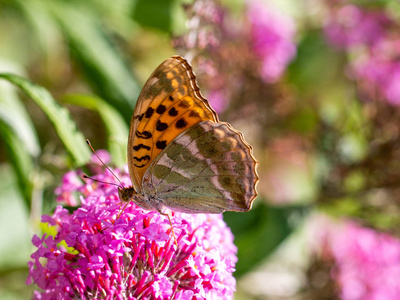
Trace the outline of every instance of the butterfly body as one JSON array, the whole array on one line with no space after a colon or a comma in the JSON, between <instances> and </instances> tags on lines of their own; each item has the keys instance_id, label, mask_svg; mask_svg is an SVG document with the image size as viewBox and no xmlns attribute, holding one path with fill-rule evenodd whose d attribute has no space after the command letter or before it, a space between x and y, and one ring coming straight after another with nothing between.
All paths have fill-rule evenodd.
<instances>
[{"instance_id":1,"label":"butterfly body","mask_svg":"<svg viewBox=\"0 0 400 300\"><path fill-rule=\"evenodd\" d=\"M144 209L151 211L155 210L156 211L160 212L164 212L164 206L160 205L159 201L154 201L146 195L144 194L139 193L132 187L128 187L130 188L119 188L118 191L119 197L121 201L126 203L130 201L132 201L136 204Z\"/></svg>"},{"instance_id":2,"label":"butterfly body","mask_svg":"<svg viewBox=\"0 0 400 300\"><path fill-rule=\"evenodd\" d=\"M181 56L174 56L161 64L148 79L140 95L132 117L128 145L128 165L133 188L119 190L121 200L126 201L132 200L144 209L164 212L166 208L185 213L220 213L227 210L240 211L249 210L257 193L255 187L258 180L256 169L257 163L252 154L252 147L245 142L242 134L234 129L227 123L219 122L217 115L208 102L201 94L191 67Z\"/></svg>"}]
</instances>

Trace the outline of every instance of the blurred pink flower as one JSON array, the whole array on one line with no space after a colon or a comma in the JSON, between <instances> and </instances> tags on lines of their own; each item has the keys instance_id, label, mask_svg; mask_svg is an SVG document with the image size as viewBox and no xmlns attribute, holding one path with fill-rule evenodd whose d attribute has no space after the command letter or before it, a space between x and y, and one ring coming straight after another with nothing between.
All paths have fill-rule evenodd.
<instances>
[{"instance_id":1,"label":"blurred pink flower","mask_svg":"<svg viewBox=\"0 0 400 300\"><path fill-rule=\"evenodd\" d=\"M251 26L252 46L255 53L262 61L261 74L264 80L268 83L276 82L282 75L290 61L296 56L296 47L294 43L295 28L293 20L289 17L281 14L271 8L266 6L260 1L253 0L248 3L248 8L247 15Z\"/></svg>"},{"instance_id":2,"label":"blurred pink flower","mask_svg":"<svg viewBox=\"0 0 400 300\"><path fill-rule=\"evenodd\" d=\"M394 105L400 105L400 58L395 56L400 55L400 34L398 40L383 40L372 46L368 54L359 57L352 62L351 69L351 76L361 81L360 84L365 87L364 90L374 88L378 89L378 93L390 103Z\"/></svg>"},{"instance_id":3,"label":"blurred pink flower","mask_svg":"<svg viewBox=\"0 0 400 300\"><path fill-rule=\"evenodd\" d=\"M72 213L59 205L52 216L44 215L41 220L57 227L57 235L51 236L33 237L32 242L37 249L31 256L32 260L28 263L30 272L26 284L36 284L41 291L35 291L33 299L232 299L236 283L232 275L237 258L232 233L223 221L221 215L172 213L172 223L177 240L175 245L168 218L155 212L145 211L131 202L117 220L121 208L116 186L102 183L82 183L75 172L69 172L65 176L59 191L79 192L83 194L80 198L81 206ZM96 179L108 182L116 181L107 171L96 176ZM129 175L115 170L124 184L130 182Z\"/></svg>"},{"instance_id":4,"label":"blurred pink flower","mask_svg":"<svg viewBox=\"0 0 400 300\"><path fill-rule=\"evenodd\" d=\"M228 105L227 97L224 96L224 91L222 90L211 90L208 95L208 99L212 106L214 110L218 113L220 113L224 111Z\"/></svg>"},{"instance_id":5,"label":"blurred pink flower","mask_svg":"<svg viewBox=\"0 0 400 300\"><path fill-rule=\"evenodd\" d=\"M345 5L336 10L332 10L326 22L324 30L329 41L339 47L346 48L363 45L371 45L379 41L384 37L385 31L385 26L389 25L390 21L384 13L371 11L372 12L366 12L361 8L354 5Z\"/></svg>"},{"instance_id":6,"label":"blurred pink flower","mask_svg":"<svg viewBox=\"0 0 400 300\"><path fill-rule=\"evenodd\" d=\"M375 300L379 299L392 300L400 299L400 240L385 234L350 223L338 230L338 226L331 227L329 237L329 248L334 257L336 264L336 271L334 275L341 287L341 299L346 300Z\"/></svg>"},{"instance_id":7,"label":"blurred pink flower","mask_svg":"<svg viewBox=\"0 0 400 300\"><path fill-rule=\"evenodd\" d=\"M328 40L334 45L344 49L349 52L352 59L349 63L349 76L353 79L358 81L361 91L370 98L383 98L391 104L400 105L400 86L399 82L400 76L400 28L397 22L389 18L386 12L378 10L376 11L369 11L359 6L353 5L344 5L336 9L331 9L330 16L325 25L325 30Z\"/></svg>"}]
</instances>

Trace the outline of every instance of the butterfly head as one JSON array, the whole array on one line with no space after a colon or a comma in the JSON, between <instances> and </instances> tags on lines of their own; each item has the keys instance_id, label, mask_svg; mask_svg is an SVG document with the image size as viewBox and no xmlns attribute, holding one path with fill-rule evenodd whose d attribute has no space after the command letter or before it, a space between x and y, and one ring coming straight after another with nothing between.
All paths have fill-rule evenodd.
<instances>
[{"instance_id":1,"label":"butterfly head","mask_svg":"<svg viewBox=\"0 0 400 300\"><path fill-rule=\"evenodd\" d=\"M130 201L133 200L134 195L138 194L137 193L133 187L126 188L124 187L118 187L118 194L121 201L125 203Z\"/></svg>"}]
</instances>

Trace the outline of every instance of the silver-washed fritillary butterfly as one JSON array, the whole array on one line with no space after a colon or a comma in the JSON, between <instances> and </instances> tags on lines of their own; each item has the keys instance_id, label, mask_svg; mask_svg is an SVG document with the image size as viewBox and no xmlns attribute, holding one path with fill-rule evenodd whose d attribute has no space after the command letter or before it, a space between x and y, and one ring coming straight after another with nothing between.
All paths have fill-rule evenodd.
<instances>
[{"instance_id":1,"label":"silver-washed fritillary butterfly","mask_svg":"<svg viewBox=\"0 0 400 300\"><path fill-rule=\"evenodd\" d=\"M147 81L140 95L131 120L128 144L128 160L129 172L133 187L119 189L119 195L122 201L133 201L144 209L157 211L163 214L166 208L185 213L221 213L225 211L249 211L257 194L256 187L258 180L256 169L257 163L252 154L252 148L244 139L242 134L234 129L227 123L219 122L217 115L208 102L201 94L191 67L187 61L179 56L173 56L162 63L153 73Z\"/></svg>"}]
</instances>

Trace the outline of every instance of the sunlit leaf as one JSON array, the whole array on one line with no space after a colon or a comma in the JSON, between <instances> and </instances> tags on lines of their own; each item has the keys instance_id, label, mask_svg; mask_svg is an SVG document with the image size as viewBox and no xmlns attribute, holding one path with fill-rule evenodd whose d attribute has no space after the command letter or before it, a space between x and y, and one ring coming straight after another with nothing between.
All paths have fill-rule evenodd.
<instances>
[{"instance_id":1,"label":"sunlit leaf","mask_svg":"<svg viewBox=\"0 0 400 300\"><path fill-rule=\"evenodd\" d=\"M0 73L0 77L14 84L20 88L31 98L35 101L47 116L54 127L59 137L69 154L73 164L79 166L87 162L90 156L90 153L86 144L83 136L77 129L75 124L71 118L67 109L60 106L53 98L47 90L19 76L11 74Z\"/></svg>"},{"instance_id":2,"label":"sunlit leaf","mask_svg":"<svg viewBox=\"0 0 400 300\"><path fill-rule=\"evenodd\" d=\"M36 133L29 115L18 97L15 88L4 82L0 84L0 117L7 126L11 127L18 136L24 143L27 150L33 157L37 157L40 152L40 147L38 139Z\"/></svg>"},{"instance_id":3,"label":"sunlit leaf","mask_svg":"<svg viewBox=\"0 0 400 300\"><path fill-rule=\"evenodd\" d=\"M0 270L3 272L8 269L25 267L30 254L30 235L28 229L28 209L23 204L23 199L18 191L15 175L12 168L9 164L1 164L0 167Z\"/></svg>"},{"instance_id":4,"label":"sunlit leaf","mask_svg":"<svg viewBox=\"0 0 400 300\"><path fill-rule=\"evenodd\" d=\"M63 98L63 102L87 108L98 112L104 123L108 134L109 151L113 161L118 166L123 166L126 162L126 150L129 131L127 126L121 115L115 109L100 98L84 95L68 95Z\"/></svg>"},{"instance_id":5,"label":"sunlit leaf","mask_svg":"<svg viewBox=\"0 0 400 300\"><path fill-rule=\"evenodd\" d=\"M74 57L78 62L80 67L84 73L87 80L99 95L122 113L126 121L130 120L132 110L140 91L137 83L130 70L115 47L112 43L110 38L105 32L98 18L87 9L79 4L72 6L60 1L53 1L51 7L53 12L69 42Z\"/></svg>"},{"instance_id":6,"label":"sunlit leaf","mask_svg":"<svg viewBox=\"0 0 400 300\"><path fill-rule=\"evenodd\" d=\"M0 114L0 139L2 143L6 149L8 154L8 158L14 169L17 179L18 185L21 192L25 201L25 205L29 208L32 194L33 186L31 179L31 177L34 167L32 154L28 152L28 148L23 141L19 137L12 126L3 119Z\"/></svg>"},{"instance_id":7,"label":"sunlit leaf","mask_svg":"<svg viewBox=\"0 0 400 300\"><path fill-rule=\"evenodd\" d=\"M24 205L24 200L18 191L17 180L12 168L10 164L4 163L0 165L0 267L1 277L0 294L2 299L30 299L34 288L24 284L28 274L27 260L29 259L31 246L30 240L31 238L28 228L29 224L28 208ZM2 132L2 128L0 128L0 133Z\"/></svg>"}]
</instances>

